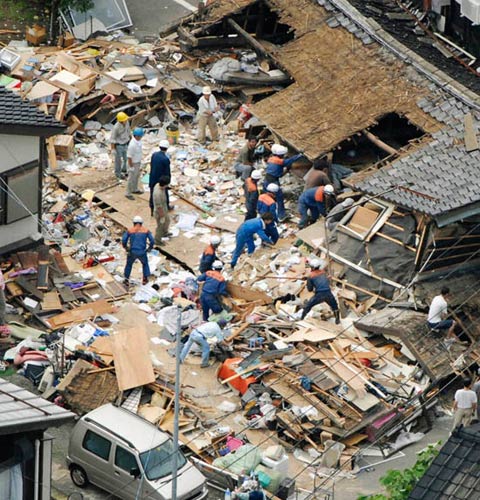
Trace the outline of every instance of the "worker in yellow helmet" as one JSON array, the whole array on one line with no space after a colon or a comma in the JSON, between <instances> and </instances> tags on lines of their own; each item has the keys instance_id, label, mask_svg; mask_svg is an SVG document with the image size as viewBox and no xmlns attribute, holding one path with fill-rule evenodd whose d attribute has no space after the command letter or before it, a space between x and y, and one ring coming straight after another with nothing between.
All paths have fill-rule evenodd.
<instances>
[{"instance_id":1,"label":"worker in yellow helmet","mask_svg":"<svg viewBox=\"0 0 480 500\"><path fill-rule=\"evenodd\" d=\"M110 138L111 148L114 155L114 161L115 175L119 181L120 180L126 177L127 171L127 150L131 137L131 132L128 115L123 112L119 112L116 116L116 122L112 130Z\"/></svg>"}]
</instances>

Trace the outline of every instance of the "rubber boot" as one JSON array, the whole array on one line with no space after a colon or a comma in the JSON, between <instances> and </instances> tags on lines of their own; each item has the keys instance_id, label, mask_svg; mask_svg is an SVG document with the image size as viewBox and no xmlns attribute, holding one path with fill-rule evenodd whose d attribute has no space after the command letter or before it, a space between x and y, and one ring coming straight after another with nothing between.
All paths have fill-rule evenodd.
<instances>
[{"instance_id":1,"label":"rubber boot","mask_svg":"<svg viewBox=\"0 0 480 500\"><path fill-rule=\"evenodd\" d=\"M335 324L340 324L340 314L339 310L335 310L337 311L334 311L335 320Z\"/></svg>"}]
</instances>

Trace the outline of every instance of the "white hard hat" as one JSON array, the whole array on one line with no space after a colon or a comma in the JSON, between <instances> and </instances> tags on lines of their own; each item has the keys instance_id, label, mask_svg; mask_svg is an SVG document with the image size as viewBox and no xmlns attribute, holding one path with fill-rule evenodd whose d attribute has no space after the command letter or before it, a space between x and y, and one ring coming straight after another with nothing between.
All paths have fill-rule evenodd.
<instances>
[{"instance_id":1,"label":"white hard hat","mask_svg":"<svg viewBox=\"0 0 480 500\"><path fill-rule=\"evenodd\" d=\"M215 235L211 237L210 242L213 245L218 245L220 244L222 240L220 236Z\"/></svg>"},{"instance_id":2,"label":"white hard hat","mask_svg":"<svg viewBox=\"0 0 480 500\"><path fill-rule=\"evenodd\" d=\"M138 216L134 216L133 221L134 224L140 223L138 224L143 224L143 222L144 222L142 217L137 215Z\"/></svg>"},{"instance_id":3,"label":"white hard hat","mask_svg":"<svg viewBox=\"0 0 480 500\"><path fill-rule=\"evenodd\" d=\"M224 267L222 262L218 260L213 262L212 267L214 269L220 270Z\"/></svg>"},{"instance_id":4,"label":"white hard hat","mask_svg":"<svg viewBox=\"0 0 480 500\"><path fill-rule=\"evenodd\" d=\"M321 267L321 260L319 259L313 259L309 261L309 264L311 268L315 268L316 269Z\"/></svg>"},{"instance_id":5,"label":"white hard hat","mask_svg":"<svg viewBox=\"0 0 480 500\"><path fill-rule=\"evenodd\" d=\"M262 176L262 172L260 170L256 169L257 170L253 170L251 174L251 178L254 179L259 180Z\"/></svg>"},{"instance_id":6,"label":"white hard hat","mask_svg":"<svg viewBox=\"0 0 480 500\"><path fill-rule=\"evenodd\" d=\"M210 87L208 86L204 86L202 89L202 93L205 95L210 95L212 92Z\"/></svg>"},{"instance_id":7,"label":"white hard hat","mask_svg":"<svg viewBox=\"0 0 480 500\"><path fill-rule=\"evenodd\" d=\"M274 155L284 155L288 152L288 148L282 145L278 144L273 144L271 150Z\"/></svg>"},{"instance_id":8,"label":"white hard hat","mask_svg":"<svg viewBox=\"0 0 480 500\"><path fill-rule=\"evenodd\" d=\"M161 140L159 144L159 147L164 149L168 149L170 145L170 144L167 139L166 141L165 139L163 140Z\"/></svg>"},{"instance_id":9,"label":"white hard hat","mask_svg":"<svg viewBox=\"0 0 480 500\"><path fill-rule=\"evenodd\" d=\"M335 192L334 187L330 184L328 184L324 186L324 193L329 194L333 194Z\"/></svg>"},{"instance_id":10,"label":"white hard hat","mask_svg":"<svg viewBox=\"0 0 480 500\"><path fill-rule=\"evenodd\" d=\"M279 190L279 188L278 184L272 183L271 183L267 185L267 191L271 193L277 193Z\"/></svg>"},{"instance_id":11,"label":"white hard hat","mask_svg":"<svg viewBox=\"0 0 480 500\"><path fill-rule=\"evenodd\" d=\"M352 198L346 198L342 203L343 206L345 207L349 207L354 204L354 199Z\"/></svg>"}]
</instances>

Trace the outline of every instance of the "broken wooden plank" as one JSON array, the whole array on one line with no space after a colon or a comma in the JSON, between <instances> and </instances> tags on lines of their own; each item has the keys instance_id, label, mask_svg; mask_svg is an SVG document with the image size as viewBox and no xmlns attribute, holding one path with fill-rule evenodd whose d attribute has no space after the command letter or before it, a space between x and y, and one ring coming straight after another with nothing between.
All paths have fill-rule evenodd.
<instances>
[{"instance_id":1,"label":"broken wooden plank","mask_svg":"<svg viewBox=\"0 0 480 500\"><path fill-rule=\"evenodd\" d=\"M465 127L465 131L464 135L465 145L467 152L471 152L479 149L478 141L477 139L476 132L473 119L473 116L470 112L465 115L464 121Z\"/></svg>"}]
</instances>

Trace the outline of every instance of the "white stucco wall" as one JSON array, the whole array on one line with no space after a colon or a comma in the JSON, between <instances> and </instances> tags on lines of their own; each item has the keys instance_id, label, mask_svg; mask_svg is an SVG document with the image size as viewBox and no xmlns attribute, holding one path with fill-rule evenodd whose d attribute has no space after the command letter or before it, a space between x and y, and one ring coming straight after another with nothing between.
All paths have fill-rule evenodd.
<instances>
[{"instance_id":1,"label":"white stucco wall","mask_svg":"<svg viewBox=\"0 0 480 500\"><path fill-rule=\"evenodd\" d=\"M0 173L32 161L39 159L39 148L40 140L38 137L0 134Z\"/></svg>"}]
</instances>

